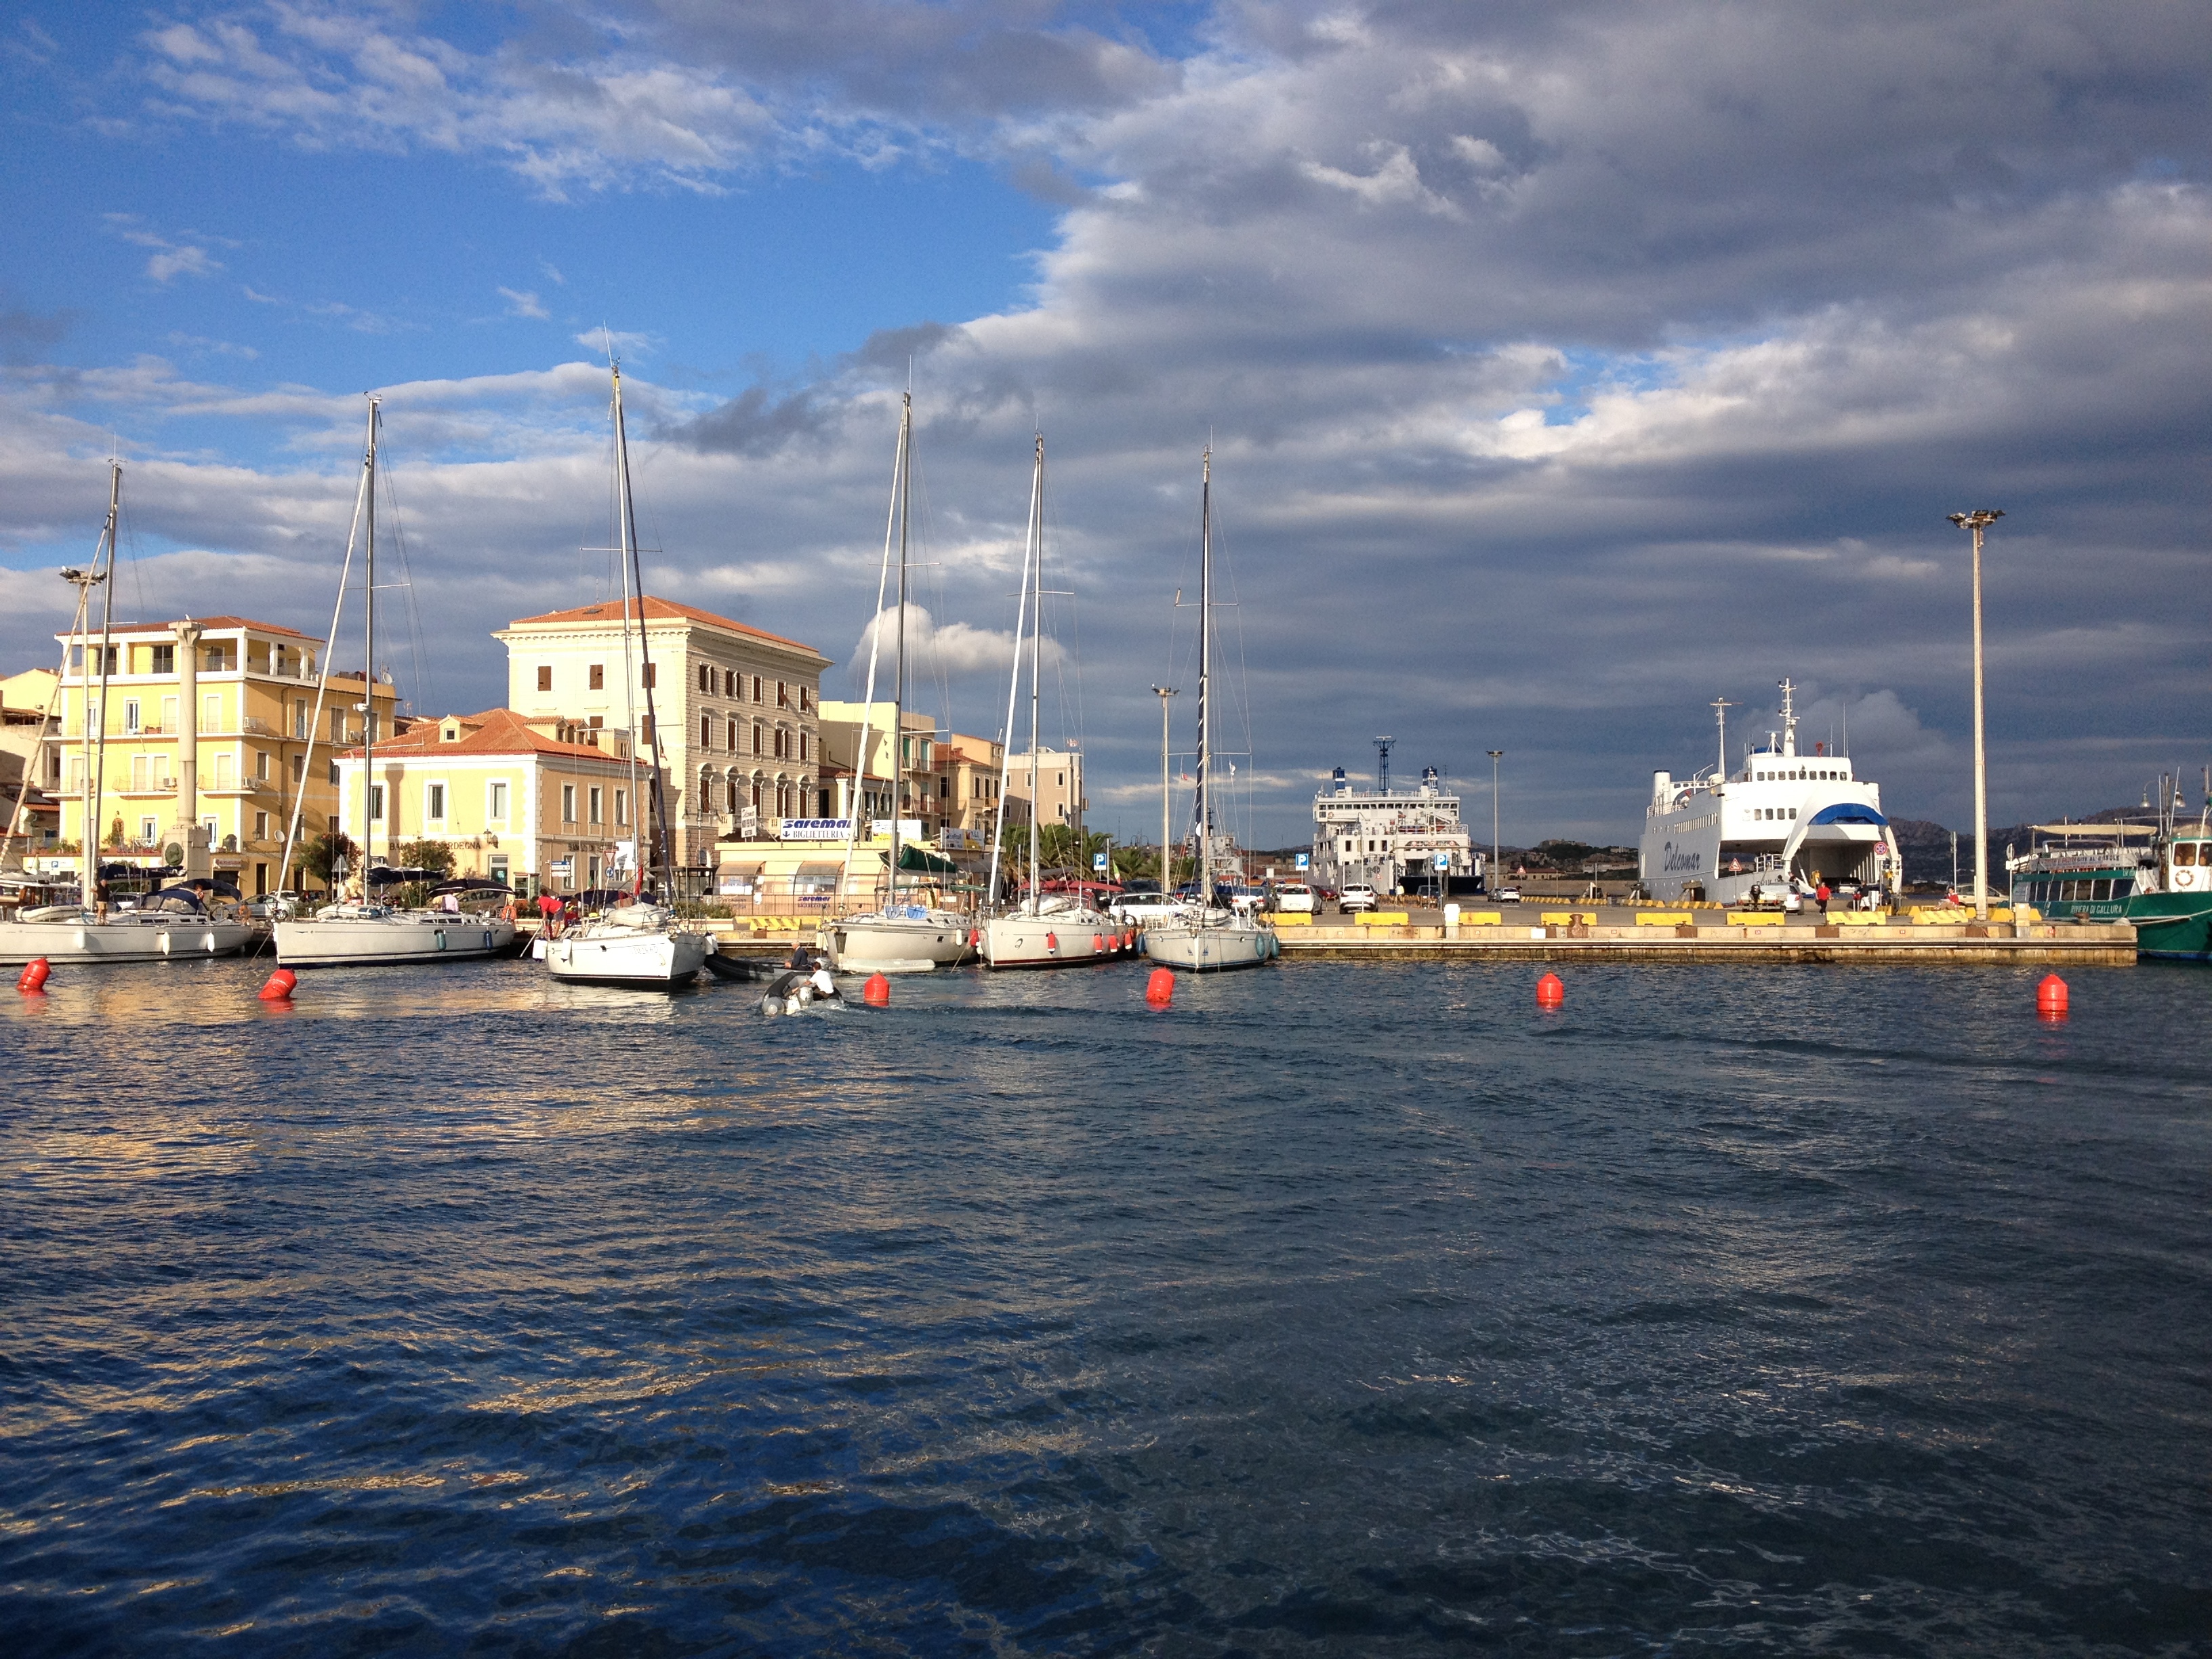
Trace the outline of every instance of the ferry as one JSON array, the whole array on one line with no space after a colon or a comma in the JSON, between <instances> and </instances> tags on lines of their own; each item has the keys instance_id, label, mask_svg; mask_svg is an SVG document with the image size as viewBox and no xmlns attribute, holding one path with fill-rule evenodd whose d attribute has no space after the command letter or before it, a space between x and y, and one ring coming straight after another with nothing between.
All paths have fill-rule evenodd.
<instances>
[{"instance_id":1,"label":"ferry","mask_svg":"<svg viewBox=\"0 0 2212 1659\"><path fill-rule=\"evenodd\" d=\"M1740 769L1728 771L1724 703L1718 706L1722 726L1717 764L1684 781L1664 770L1656 772L1640 847L1640 878L1645 895L1664 902L1704 901L1737 904L1753 899L1757 889L1786 884L1805 891L1847 884L1877 896L1899 891L1903 865L1894 834L1881 810L1879 785L1856 776L1849 756L1827 754L1822 743L1809 756L1798 752L1792 681L1781 681L1783 729L1748 751Z\"/></svg>"},{"instance_id":2,"label":"ferry","mask_svg":"<svg viewBox=\"0 0 2212 1659\"><path fill-rule=\"evenodd\" d=\"M2170 813L2161 813L2160 822L2031 825L2032 843L2027 854L2006 860L2013 902L2053 921L2125 921L2136 928L2138 955L2157 959L2212 962L2212 824L2177 824Z\"/></svg>"}]
</instances>

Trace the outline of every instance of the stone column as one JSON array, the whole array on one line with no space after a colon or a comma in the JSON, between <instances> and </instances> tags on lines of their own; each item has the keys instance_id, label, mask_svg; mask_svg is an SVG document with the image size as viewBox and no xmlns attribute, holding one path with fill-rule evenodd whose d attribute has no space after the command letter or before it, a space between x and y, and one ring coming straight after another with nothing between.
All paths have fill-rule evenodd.
<instances>
[{"instance_id":1,"label":"stone column","mask_svg":"<svg viewBox=\"0 0 2212 1659\"><path fill-rule=\"evenodd\" d=\"M173 625L178 658L179 724L177 734L179 775L177 782L178 841L185 850L185 874L189 877L211 874L212 865L205 838L198 823L197 795L198 647L203 633L199 626L188 619Z\"/></svg>"}]
</instances>

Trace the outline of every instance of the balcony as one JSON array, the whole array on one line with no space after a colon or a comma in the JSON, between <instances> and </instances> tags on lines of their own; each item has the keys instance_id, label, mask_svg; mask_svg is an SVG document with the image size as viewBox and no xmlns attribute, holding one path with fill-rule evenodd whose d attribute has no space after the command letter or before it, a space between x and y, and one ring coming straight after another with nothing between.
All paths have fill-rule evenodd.
<instances>
[{"instance_id":1,"label":"balcony","mask_svg":"<svg viewBox=\"0 0 2212 1659\"><path fill-rule=\"evenodd\" d=\"M204 796L276 797L279 792L273 779L220 777L211 780L207 775L200 775L198 792Z\"/></svg>"}]
</instances>

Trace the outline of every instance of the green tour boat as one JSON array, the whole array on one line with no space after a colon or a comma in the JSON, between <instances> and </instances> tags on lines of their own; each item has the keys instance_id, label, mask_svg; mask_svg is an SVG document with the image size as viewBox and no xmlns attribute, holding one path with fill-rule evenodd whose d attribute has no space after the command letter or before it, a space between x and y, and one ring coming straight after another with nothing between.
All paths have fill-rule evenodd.
<instances>
[{"instance_id":1,"label":"green tour boat","mask_svg":"<svg viewBox=\"0 0 2212 1659\"><path fill-rule=\"evenodd\" d=\"M2013 902L2052 921L2125 921L2136 927L2139 956L2157 958L2212 963L2212 827L2172 823L2106 823L2033 826L2033 842L2027 854L2007 859Z\"/></svg>"}]
</instances>

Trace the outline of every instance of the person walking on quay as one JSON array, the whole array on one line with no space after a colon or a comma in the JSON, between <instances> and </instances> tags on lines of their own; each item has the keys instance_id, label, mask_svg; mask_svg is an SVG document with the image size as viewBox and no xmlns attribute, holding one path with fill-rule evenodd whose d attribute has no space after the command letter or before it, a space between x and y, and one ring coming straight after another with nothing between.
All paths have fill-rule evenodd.
<instances>
[{"instance_id":1,"label":"person walking on quay","mask_svg":"<svg viewBox=\"0 0 2212 1659\"><path fill-rule=\"evenodd\" d=\"M1823 878L1816 890L1816 898L1824 916L1827 912L1832 892Z\"/></svg>"}]
</instances>

